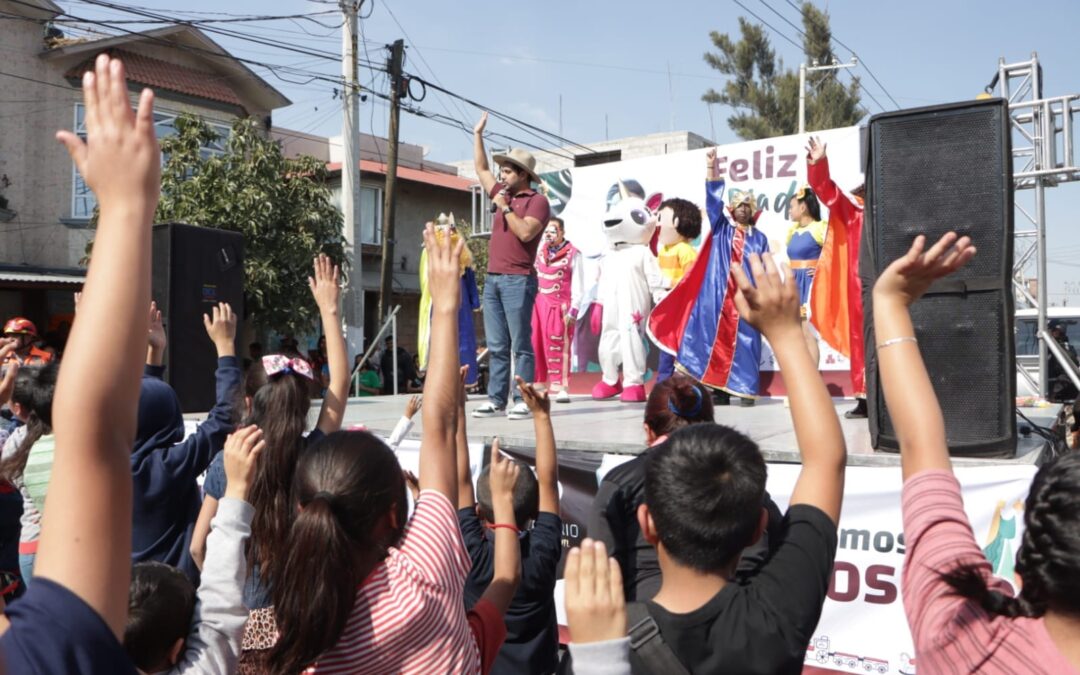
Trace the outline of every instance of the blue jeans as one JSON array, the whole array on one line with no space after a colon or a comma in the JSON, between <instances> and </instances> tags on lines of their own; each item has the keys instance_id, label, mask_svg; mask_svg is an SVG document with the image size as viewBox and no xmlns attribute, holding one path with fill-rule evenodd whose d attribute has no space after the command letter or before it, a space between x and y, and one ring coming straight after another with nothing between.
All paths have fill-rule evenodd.
<instances>
[{"instance_id":1,"label":"blue jeans","mask_svg":"<svg viewBox=\"0 0 1080 675\"><path fill-rule=\"evenodd\" d=\"M538 285L536 275L488 274L485 278L483 297L483 307L486 342L489 353L489 367L488 398L493 405L503 409L507 404L509 391L514 391L513 400L521 401L517 388L512 386L511 373L511 351L514 355L516 375L531 383L534 378L534 356L532 344L531 318Z\"/></svg>"}]
</instances>

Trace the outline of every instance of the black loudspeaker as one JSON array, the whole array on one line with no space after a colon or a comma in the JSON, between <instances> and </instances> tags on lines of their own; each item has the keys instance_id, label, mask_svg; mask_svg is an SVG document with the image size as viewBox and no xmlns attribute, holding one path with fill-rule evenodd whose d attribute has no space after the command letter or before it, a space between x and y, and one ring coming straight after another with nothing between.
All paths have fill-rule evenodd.
<instances>
[{"instance_id":1,"label":"black loudspeaker","mask_svg":"<svg viewBox=\"0 0 1080 675\"><path fill-rule=\"evenodd\" d=\"M240 333L239 319L243 316L243 237L239 233L210 228L179 224L164 224L153 227L153 252L152 295L162 313L168 341L165 357L166 381L175 389L185 413L209 411L215 403L216 350L206 333L202 318L217 302L229 302L238 318L238 337Z\"/></svg>"},{"instance_id":2,"label":"black loudspeaker","mask_svg":"<svg viewBox=\"0 0 1080 675\"><path fill-rule=\"evenodd\" d=\"M973 261L955 275L939 281L911 309L918 343L943 411L950 453L959 456L1013 456L1016 450L1014 316L1012 285L1013 221L1012 165L1008 107L1003 99L992 99L886 113L871 118L869 125L866 181L868 194L860 272L864 280L869 417L873 447L898 452L898 441L879 386L875 339L872 323L872 282L893 260L906 253L916 235L925 234L930 244L949 231L971 237L979 252Z\"/></svg>"}]
</instances>

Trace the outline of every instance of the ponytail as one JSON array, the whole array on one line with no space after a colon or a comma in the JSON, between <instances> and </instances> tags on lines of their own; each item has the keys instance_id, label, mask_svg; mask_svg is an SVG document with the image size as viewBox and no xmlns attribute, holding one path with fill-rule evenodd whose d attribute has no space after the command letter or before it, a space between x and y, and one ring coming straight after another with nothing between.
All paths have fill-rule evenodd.
<instances>
[{"instance_id":1,"label":"ponytail","mask_svg":"<svg viewBox=\"0 0 1080 675\"><path fill-rule=\"evenodd\" d=\"M988 585L988 574L980 566L963 566L941 575L956 594L972 601L990 614L1011 617L1041 617L1050 609L1073 615L1080 614L1080 502L1074 496L1080 492L1080 453L1069 453L1056 459L1040 468L1032 483L1024 508L1025 531L1017 555L1015 568L1022 582L1021 593L1015 598L990 589Z\"/></svg>"},{"instance_id":2,"label":"ponytail","mask_svg":"<svg viewBox=\"0 0 1080 675\"><path fill-rule=\"evenodd\" d=\"M367 432L334 432L302 454L294 472L290 504L300 506L284 542L275 550L277 574L270 583L279 638L270 657L271 673L291 675L303 669L338 642L352 612L358 586L387 555L400 536L406 517L406 487L396 455L379 439Z\"/></svg>"},{"instance_id":3,"label":"ponytail","mask_svg":"<svg viewBox=\"0 0 1080 675\"><path fill-rule=\"evenodd\" d=\"M352 608L358 583L350 539L334 512L332 496L320 493L303 506L291 527L284 563L280 565L280 582L273 585L274 609L279 635L272 658L273 672L292 675L301 671L321 654L332 647L343 632Z\"/></svg>"},{"instance_id":4,"label":"ponytail","mask_svg":"<svg viewBox=\"0 0 1080 675\"><path fill-rule=\"evenodd\" d=\"M12 396L12 402L18 404L27 412L26 429L26 436L14 454L0 461L0 477L10 482L20 479L23 473L32 447L41 437L52 433L52 406L59 366L54 362L45 365L23 367L18 371Z\"/></svg>"},{"instance_id":5,"label":"ponytail","mask_svg":"<svg viewBox=\"0 0 1080 675\"><path fill-rule=\"evenodd\" d=\"M692 424L714 421L714 411L711 396L703 386L684 374L677 373L653 387L646 404L644 422L657 437L668 435L680 428Z\"/></svg>"}]
</instances>

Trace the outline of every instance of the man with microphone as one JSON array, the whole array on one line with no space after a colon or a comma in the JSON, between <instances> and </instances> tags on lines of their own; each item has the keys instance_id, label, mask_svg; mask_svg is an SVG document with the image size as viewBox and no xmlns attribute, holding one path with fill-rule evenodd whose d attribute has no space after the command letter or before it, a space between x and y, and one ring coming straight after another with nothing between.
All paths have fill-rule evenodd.
<instances>
[{"instance_id":1,"label":"man with microphone","mask_svg":"<svg viewBox=\"0 0 1080 675\"><path fill-rule=\"evenodd\" d=\"M511 419L526 419L531 416L516 387L511 386L511 352L514 360L515 374L530 382L534 381L534 357L531 332L531 317L538 286L534 265L541 234L550 216L550 206L546 197L531 188L531 182L541 183L535 171L535 158L527 151L518 148L493 156L499 171L498 179L491 171L482 138L488 115L485 111L474 129L474 162L479 181L491 200L494 215L489 245L488 266L482 300L486 342L489 352L488 401L472 412L474 417L493 417L505 413ZM508 396L512 390L514 404L508 408Z\"/></svg>"}]
</instances>

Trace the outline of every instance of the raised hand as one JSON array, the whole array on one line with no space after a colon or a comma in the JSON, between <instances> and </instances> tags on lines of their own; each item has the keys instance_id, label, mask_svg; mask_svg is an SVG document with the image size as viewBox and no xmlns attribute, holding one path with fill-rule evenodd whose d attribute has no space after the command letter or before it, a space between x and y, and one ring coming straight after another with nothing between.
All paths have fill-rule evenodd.
<instances>
[{"instance_id":1,"label":"raised hand","mask_svg":"<svg viewBox=\"0 0 1080 675\"><path fill-rule=\"evenodd\" d=\"M959 238L955 232L948 232L925 253L926 237L922 235L917 236L908 252L903 256L892 262L878 278L873 290L875 300L895 300L909 306L925 293L934 281L953 273L968 263L977 252L969 237Z\"/></svg>"},{"instance_id":2,"label":"raised hand","mask_svg":"<svg viewBox=\"0 0 1080 675\"><path fill-rule=\"evenodd\" d=\"M159 352L163 352L167 343L167 339L162 319L162 314L153 300L150 305L149 316L150 324L149 322L148 343L150 348Z\"/></svg>"},{"instance_id":3,"label":"raised hand","mask_svg":"<svg viewBox=\"0 0 1080 675\"><path fill-rule=\"evenodd\" d=\"M484 111L481 116L474 128L474 134L478 135L482 135L485 129L488 118L488 112Z\"/></svg>"},{"instance_id":4,"label":"raised hand","mask_svg":"<svg viewBox=\"0 0 1080 675\"><path fill-rule=\"evenodd\" d=\"M152 92L148 89L142 90L137 112L133 111L128 96L124 67L120 61L101 53L97 58L94 71L85 73L82 80L85 108L86 141L71 131L60 131L55 136L65 146L86 183L93 191L103 213L119 205L133 205L140 209L140 216L150 217L156 207L160 191L160 172L161 154L155 135Z\"/></svg>"},{"instance_id":5,"label":"raised hand","mask_svg":"<svg viewBox=\"0 0 1080 675\"><path fill-rule=\"evenodd\" d=\"M751 270L754 276L753 283L747 277L741 265L732 266L732 273L738 285L738 293L735 299L738 314L772 341L787 332L801 333L799 294L790 268L785 264L783 280L770 252L760 256L753 253L750 257Z\"/></svg>"},{"instance_id":6,"label":"raised hand","mask_svg":"<svg viewBox=\"0 0 1080 675\"><path fill-rule=\"evenodd\" d=\"M810 163L813 164L819 161L826 156L826 144L820 141L820 138L811 136L809 139L807 149L807 158Z\"/></svg>"},{"instance_id":7,"label":"raised hand","mask_svg":"<svg viewBox=\"0 0 1080 675\"><path fill-rule=\"evenodd\" d=\"M418 477L413 472L406 470L402 470L404 480L413 498L414 502L418 500L420 496L420 486Z\"/></svg>"},{"instance_id":8,"label":"raised hand","mask_svg":"<svg viewBox=\"0 0 1080 675\"><path fill-rule=\"evenodd\" d=\"M571 638L575 644L604 641L625 637L627 630L627 621L621 570L617 561L608 557L604 543L585 539L579 548L569 550L564 573L565 583L565 605Z\"/></svg>"},{"instance_id":9,"label":"raised hand","mask_svg":"<svg viewBox=\"0 0 1080 675\"><path fill-rule=\"evenodd\" d=\"M228 356L235 355L235 338L237 327L237 319L228 303L220 303L213 307L211 315L203 314L204 326L210 339L214 342L219 356Z\"/></svg>"},{"instance_id":10,"label":"raised hand","mask_svg":"<svg viewBox=\"0 0 1080 675\"><path fill-rule=\"evenodd\" d=\"M718 177L717 156L717 151L716 147L711 147L706 150L706 158L707 180L714 180Z\"/></svg>"},{"instance_id":11,"label":"raised hand","mask_svg":"<svg viewBox=\"0 0 1080 675\"><path fill-rule=\"evenodd\" d=\"M519 376L515 376L516 385L530 411L535 415L550 415L551 402L547 391L538 392L534 385L527 382Z\"/></svg>"},{"instance_id":12,"label":"raised hand","mask_svg":"<svg viewBox=\"0 0 1080 675\"><path fill-rule=\"evenodd\" d=\"M225 497L246 501L250 485L254 481L258 459L266 445L262 430L256 426L251 425L238 429L227 438L224 449L224 465L227 482Z\"/></svg>"},{"instance_id":13,"label":"raised hand","mask_svg":"<svg viewBox=\"0 0 1080 675\"><path fill-rule=\"evenodd\" d=\"M411 420L420 409L422 404L422 399L420 395L415 395L410 397L406 404L404 416Z\"/></svg>"},{"instance_id":14,"label":"raised hand","mask_svg":"<svg viewBox=\"0 0 1080 675\"><path fill-rule=\"evenodd\" d=\"M14 354L18 346L18 340L11 338L0 338L0 364L3 364L4 373L0 381L0 406L7 405L10 401L14 388L16 377L20 366L15 358L8 361L9 357Z\"/></svg>"},{"instance_id":15,"label":"raised hand","mask_svg":"<svg viewBox=\"0 0 1080 675\"><path fill-rule=\"evenodd\" d=\"M340 267L334 264L330 257L325 254L321 254L313 260L313 276L309 277L309 287L320 311L337 311L341 294L340 277Z\"/></svg>"},{"instance_id":16,"label":"raised hand","mask_svg":"<svg viewBox=\"0 0 1080 675\"><path fill-rule=\"evenodd\" d=\"M440 241L430 224L424 231L424 242L428 252L428 286L431 290L433 310L456 312L460 306L460 257L465 244L463 238L459 238L455 244L449 236Z\"/></svg>"},{"instance_id":17,"label":"raised hand","mask_svg":"<svg viewBox=\"0 0 1080 675\"><path fill-rule=\"evenodd\" d=\"M498 438L492 442L489 476L493 505L495 501L504 500L509 506L508 513L501 514L503 518L508 518L512 523L513 517L513 509L512 500L513 490L520 472L520 466L515 461L501 454ZM496 514L496 521L500 519L500 514Z\"/></svg>"}]
</instances>

